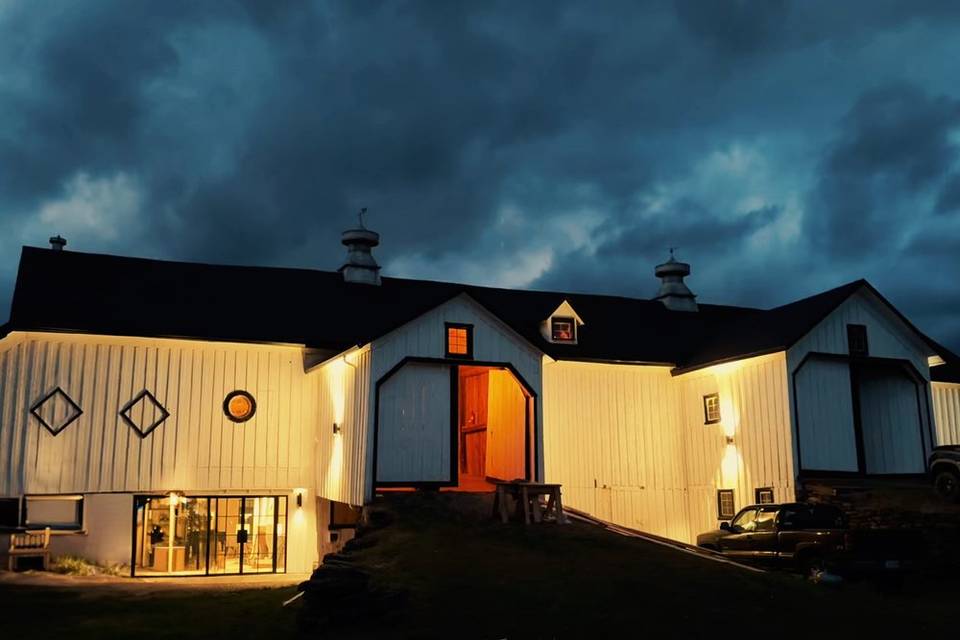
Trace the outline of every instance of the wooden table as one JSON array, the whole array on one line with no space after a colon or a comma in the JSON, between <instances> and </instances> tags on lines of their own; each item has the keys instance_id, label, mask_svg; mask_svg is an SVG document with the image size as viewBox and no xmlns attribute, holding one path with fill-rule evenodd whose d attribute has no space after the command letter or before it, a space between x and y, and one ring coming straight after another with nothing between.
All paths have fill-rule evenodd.
<instances>
[{"instance_id":1,"label":"wooden table","mask_svg":"<svg viewBox=\"0 0 960 640\"><path fill-rule=\"evenodd\" d=\"M507 523L510 519L506 501L507 496L513 497L515 504L515 511L518 521L522 517L525 524L541 523L545 515L553 514L555 522L564 524L565 520L563 512L560 484L546 484L523 482L497 482L493 513L493 518L499 516L502 522ZM540 496L547 496L547 501L545 507L541 507Z\"/></svg>"},{"instance_id":2,"label":"wooden table","mask_svg":"<svg viewBox=\"0 0 960 640\"><path fill-rule=\"evenodd\" d=\"M154 556L153 571L166 572L171 571L176 572L180 572L184 571L185 565L185 554L186 548L183 546L154 546Z\"/></svg>"}]
</instances>

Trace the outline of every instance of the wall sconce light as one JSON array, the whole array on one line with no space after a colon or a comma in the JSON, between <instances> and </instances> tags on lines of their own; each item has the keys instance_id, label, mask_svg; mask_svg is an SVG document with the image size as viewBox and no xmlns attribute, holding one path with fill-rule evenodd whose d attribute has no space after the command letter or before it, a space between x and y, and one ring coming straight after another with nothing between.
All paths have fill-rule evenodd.
<instances>
[{"instance_id":1,"label":"wall sconce light","mask_svg":"<svg viewBox=\"0 0 960 640\"><path fill-rule=\"evenodd\" d=\"M728 436L730 435L726 436L726 442L728 445L732 445L734 443L734 439L733 436Z\"/></svg>"},{"instance_id":2,"label":"wall sconce light","mask_svg":"<svg viewBox=\"0 0 960 640\"><path fill-rule=\"evenodd\" d=\"M333 433L336 435L341 433L342 432L342 428L337 423L333 423Z\"/></svg>"},{"instance_id":3,"label":"wall sconce light","mask_svg":"<svg viewBox=\"0 0 960 640\"><path fill-rule=\"evenodd\" d=\"M297 491L296 496L296 504L298 508L302 508L303 504L303 491Z\"/></svg>"}]
</instances>

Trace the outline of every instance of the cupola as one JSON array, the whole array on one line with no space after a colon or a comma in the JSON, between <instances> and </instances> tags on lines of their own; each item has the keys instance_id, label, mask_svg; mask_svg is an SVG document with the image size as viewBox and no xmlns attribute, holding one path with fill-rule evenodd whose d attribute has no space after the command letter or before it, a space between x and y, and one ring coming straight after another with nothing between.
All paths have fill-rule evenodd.
<instances>
[{"instance_id":1,"label":"cupola","mask_svg":"<svg viewBox=\"0 0 960 640\"><path fill-rule=\"evenodd\" d=\"M366 212L366 208L362 208L358 215L359 227L347 230L342 233L341 241L347 248L347 255L346 260L339 270L346 282L373 285L381 285L381 280L379 272L381 267L377 263L372 254L372 249L379 245L379 234L366 228L363 221L363 216Z\"/></svg>"},{"instance_id":2,"label":"cupola","mask_svg":"<svg viewBox=\"0 0 960 640\"><path fill-rule=\"evenodd\" d=\"M674 255L674 251L671 247L669 259L664 263L656 266L655 275L661 279L661 286L655 299L660 301L669 309L675 311L688 311L695 312L699 310L694 295L684 282L684 278L690 274L691 268L689 264L677 261Z\"/></svg>"}]
</instances>

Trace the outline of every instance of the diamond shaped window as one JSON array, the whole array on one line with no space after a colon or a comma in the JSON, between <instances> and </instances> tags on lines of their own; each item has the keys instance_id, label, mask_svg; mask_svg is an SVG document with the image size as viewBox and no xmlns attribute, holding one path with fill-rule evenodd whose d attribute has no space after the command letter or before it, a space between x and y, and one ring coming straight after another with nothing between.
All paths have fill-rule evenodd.
<instances>
[{"instance_id":1,"label":"diamond shaped window","mask_svg":"<svg viewBox=\"0 0 960 640\"><path fill-rule=\"evenodd\" d=\"M124 406L119 414L127 424L137 432L140 437L144 438L160 425L170 414L148 390L145 389Z\"/></svg>"},{"instance_id":2,"label":"diamond shaped window","mask_svg":"<svg viewBox=\"0 0 960 640\"><path fill-rule=\"evenodd\" d=\"M40 399L31 407L30 412L53 436L57 435L78 418L82 415L83 411L69 395L58 386Z\"/></svg>"}]
</instances>

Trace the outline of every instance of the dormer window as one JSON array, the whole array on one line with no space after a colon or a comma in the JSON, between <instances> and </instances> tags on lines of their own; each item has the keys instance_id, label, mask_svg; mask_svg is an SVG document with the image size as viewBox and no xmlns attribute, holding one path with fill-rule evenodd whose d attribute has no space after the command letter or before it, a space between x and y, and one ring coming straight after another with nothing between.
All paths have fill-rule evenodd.
<instances>
[{"instance_id":1,"label":"dormer window","mask_svg":"<svg viewBox=\"0 0 960 640\"><path fill-rule=\"evenodd\" d=\"M565 342L572 343L576 342L576 323L573 318L563 317L555 317L551 319L551 334L553 342Z\"/></svg>"},{"instance_id":2,"label":"dormer window","mask_svg":"<svg viewBox=\"0 0 960 640\"><path fill-rule=\"evenodd\" d=\"M584 325L583 321L568 301L564 300L551 314L540 323L541 334L546 341L556 344L569 344L574 345L578 343L580 327Z\"/></svg>"}]
</instances>

